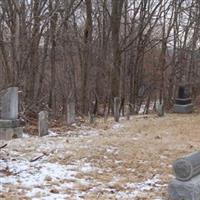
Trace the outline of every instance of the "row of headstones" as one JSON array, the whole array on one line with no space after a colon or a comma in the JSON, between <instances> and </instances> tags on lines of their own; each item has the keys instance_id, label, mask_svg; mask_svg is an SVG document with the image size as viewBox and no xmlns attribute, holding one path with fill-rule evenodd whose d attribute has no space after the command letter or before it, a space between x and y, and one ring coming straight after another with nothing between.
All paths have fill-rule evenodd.
<instances>
[{"instance_id":1,"label":"row of headstones","mask_svg":"<svg viewBox=\"0 0 200 200\"><path fill-rule=\"evenodd\" d=\"M38 115L38 132L39 136L43 136L48 135L48 112L46 111L41 111ZM67 104L67 124L71 124L75 122L75 103L73 102L71 102Z\"/></svg>"},{"instance_id":2,"label":"row of headstones","mask_svg":"<svg viewBox=\"0 0 200 200\"><path fill-rule=\"evenodd\" d=\"M39 136L44 136L48 134L48 112L46 111L41 111L38 115L38 130ZM74 123L75 121L75 104L74 102L70 102L67 106L67 123L70 124ZM120 98L116 97L115 99L114 97L114 118L116 122L119 122L120 114ZM127 118L129 121L130 115L130 111L129 106L126 106L126 112ZM93 123L94 121L94 115L93 115L89 113L89 119L90 123Z\"/></svg>"},{"instance_id":3,"label":"row of headstones","mask_svg":"<svg viewBox=\"0 0 200 200\"><path fill-rule=\"evenodd\" d=\"M11 87L9 88L8 88L6 93L3 96L1 100L2 107L1 114L1 118L4 119L17 119L18 117L18 88L16 87ZM75 122L75 103L73 102L69 102L67 105L67 123L70 124ZM115 97L114 100L114 118L116 122L118 122L120 117L120 99L119 97ZM158 115L162 116L164 113L163 106L162 104L158 104L156 108ZM130 109L129 105L126 105L125 108L125 112L128 120L130 117ZM94 117L89 114L89 117Z\"/></svg>"},{"instance_id":4,"label":"row of headstones","mask_svg":"<svg viewBox=\"0 0 200 200\"><path fill-rule=\"evenodd\" d=\"M1 98L1 119L6 120L17 120L18 118L18 88L16 87L10 87L5 91ZM42 136L48 134L48 113L45 111L43 111L39 113L38 127L39 131L39 135ZM67 124L71 124L75 122L75 103L70 101L67 105ZM120 114L120 98L115 96L114 101L114 118L116 122L119 122ZM129 120L130 116L130 109L129 105L125 105L125 113L128 120ZM94 121L94 116L89 114L89 118L91 123L95 122ZM161 111L161 116L163 111L162 107L163 108L164 107L160 106L157 108L159 114Z\"/></svg>"},{"instance_id":5,"label":"row of headstones","mask_svg":"<svg viewBox=\"0 0 200 200\"><path fill-rule=\"evenodd\" d=\"M48 112L46 111L41 111L39 114L38 128L39 132L39 136L43 136L48 134ZM70 124L74 123L75 121L75 103L73 102L71 102L67 104L67 123ZM119 97L115 97L114 100L114 118L115 122L119 122L120 116L120 107L121 101ZM162 104L158 104L156 109L159 117L164 115L164 109ZM128 105L125 106L125 111L126 119L129 120L130 118L130 106ZM88 113L89 117L89 121L90 123L94 123L94 117L95 117L92 113Z\"/></svg>"},{"instance_id":6,"label":"row of headstones","mask_svg":"<svg viewBox=\"0 0 200 200\"><path fill-rule=\"evenodd\" d=\"M15 128L18 126L20 126L20 123L18 119L18 88L16 87L10 87L1 92L0 104L1 108L1 114L0 121L1 119L0 127L9 128ZM42 111L39 113L38 126L39 136L43 136L48 134L48 112L46 111ZM67 104L67 123L70 124L74 123L75 121L75 103L73 102L71 102ZM14 127L12 126L15 125Z\"/></svg>"},{"instance_id":7,"label":"row of headstones","mask_svg":"<svg viewBox=\"0 0 200 200\"><path fill-rule=\"evenodd\" d=\"M114 116L115 122L119 122L120 116L120 99L119 97L115 97L114 100ZM156 109L157 115L161 117L164 116L164 106L161 102L161 104L159 103L157 104L156 105ZM130 107L131 106L127 105L125 107L125 114L127 119L129 120L130 118Z\"/></svg>"},{"instance_id":8,"label":"row of headstones","mask_svg":"<svg viewBox=\"0 0 200 200\"><path fill-rule=\"evenodd\" d=\"M1 102L1 119L3 119L14 120L18 118L18 88L16 87L11 87L9 88L8 88L3 96L2 95ZM70 124L75 122L75 103L73 102L71 102L67 104L67 123ZM116 122L118 122L120 117L120 99L119 97L115 97L114 100L114 118ZM156 110L159 116L163 116L164 114L164 108L163 104L157 104L156 106ZM126 105L125 107L125 111L127 118L128 120L130 116L130 110L129 105ZM94 116L91 114L89 114L89 117L92 119L89 121L93 122L94 120L93 121Z\"/></svg>"},{"instance_id":9,"label":"row of headstones","mask_svg":"<svg viewBox=\"0 0 200 200\"><path fill-rule=\"evenodd\" d=\"M39 136L43 136L48 135L48 112L46 111L41 111L38 115L38 130ZM75 104L74 102L70 102L67 106L67 123L70 124L74 123L75 121ZM114 100L114 118L116 122L119 122L120 114L120 98L117 98L117 96ZM92 123L94 122L94 114L93 116L90 112L89 115L89 122ZM127 119L129 119L130 113L128 105L126 108Z\"/></svg>"}]
</instances>

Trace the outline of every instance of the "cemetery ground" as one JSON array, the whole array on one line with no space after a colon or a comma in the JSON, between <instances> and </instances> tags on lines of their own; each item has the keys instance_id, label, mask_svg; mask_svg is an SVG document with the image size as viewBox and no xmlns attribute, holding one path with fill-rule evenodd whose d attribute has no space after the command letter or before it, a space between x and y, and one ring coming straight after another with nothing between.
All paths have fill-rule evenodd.
<instances>
[{"instance_id":1,"label":"cemetery ground","mask_svg":"<svg viewBox=\"0 0 200 200\"><path fill-rule=\"evenodd\" d=\"M200 114L195 113L191 114L167 114L163 117L158 117L155 115L147 115L131 116L131 120L120 119L120 123L114 123L112 118L105 122L100 118L92 127L86 124L72 126L71 130L65 130L65 127L51 129L50 136L41 137L27 136L23 138L9 141L5 147L0 150L0 188L1 194L0 199L10 199L14 200L19 199L56 199L60 200L64 199L75 200L81 199L92 200L105 200L109 199L130 200L167 200L167 186L172 177L172 162L182 156L200 149ZM7 142L0 141L0 148Z\"/></svg>"}]
</instances>

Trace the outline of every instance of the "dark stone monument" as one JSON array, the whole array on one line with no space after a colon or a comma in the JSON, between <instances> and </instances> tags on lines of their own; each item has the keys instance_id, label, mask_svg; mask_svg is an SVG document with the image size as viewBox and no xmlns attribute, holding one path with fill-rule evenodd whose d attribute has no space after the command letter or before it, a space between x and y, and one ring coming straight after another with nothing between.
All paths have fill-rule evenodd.
<instances>
[{"instance_id":1,"label":"dark stone monument","mask_svg":"<svg viewBox=\"0 0 200 200\"><path fill-rule=\"evenodd\" d=\"M193 107L192 100L190 96L190 94L189 85L188 85L185 83L181 83L178 88L178 94L176 100L175 98L175 103L173 108L174 112L179 113L191 113L193 111Z\"/></svg>"}]
</instances>

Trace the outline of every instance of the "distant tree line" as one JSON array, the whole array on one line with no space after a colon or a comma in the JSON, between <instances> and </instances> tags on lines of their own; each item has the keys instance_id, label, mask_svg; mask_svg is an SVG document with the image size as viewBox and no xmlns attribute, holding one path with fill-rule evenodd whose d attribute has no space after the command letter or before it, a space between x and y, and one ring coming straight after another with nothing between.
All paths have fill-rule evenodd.
<instances>
[{"instance_id":1,"label":"distant tree line","mask_svg":"<svg viewBox=\"0 0 200 200\"><path fill-rule=\"evenodd\" d=\"M74 0L0 0L0 90L10 86L19 86L21 93L21 110L25 113L33 113L44 107L50 111L54 117L65 115L67 102L76 102L76 112L84 115L90 111L101 114L113 112L113 97L121 97L121 110L125 104L131 105L131 112L137 113L141 104L145 103L147 107L146 112L151 101L159 100L169 107L173 104L177 84L186 80L192 87L193 95L197 96L199 92L200 60L200 0L194 0Z\"/></svg>"}]
</instances>

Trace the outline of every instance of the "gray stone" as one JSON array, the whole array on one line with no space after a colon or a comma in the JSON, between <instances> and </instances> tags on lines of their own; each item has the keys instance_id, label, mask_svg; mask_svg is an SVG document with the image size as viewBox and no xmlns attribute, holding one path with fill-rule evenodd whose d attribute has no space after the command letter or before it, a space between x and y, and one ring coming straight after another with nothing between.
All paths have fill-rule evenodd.
<instances>
[{"instance_id":1,"label":"gray stone","mask_svg":"<svg viewBox=\"0 0 200 200\"><path fill-rule=\"evenodd\" d=\"M89 123L92 124L95 122L95 115L89 112L88 111L88 115Z\"/></svg>"},{"instance_id":2,"label":"gray stone","mask_svg":"<svg viewBox=\"0 0 200 200\"><path fill-rule=\"evenodd\" d=\"M193 177L199 174L200 174L200 151L198 151L179 159L174 162L173 167L174 172L177 179L183 181L187 181Z\"/></svg>"},{"instance_id":3,"label":"gray stone","mask_svg":"<svg viewBox=\"0 0 200 200\"><path fill-rule=\"evenodd\" d=\"M168 189L169 195L169 199L172 200L200 200L200 175L197 176L193 178L189 181L183 182L176 179L173 179L170 183Z\"/></svg>"},{"instance_id":4,"label":"gray stone","mask_svg":"<svg viewBox=\"0 0 200 200\"><path fill-rule=\"evenodd\" d=\"M75 122L75 103L73 102L69 102L67 105L67 124L71 124Z\"/></svg>"},{"instance_id":5,"label":"gray stone","mask_svg":"<svg viewBox=\"0 0 200 200\"><path fill-rule=\"evenodd\" d=\"M125 111L126 119L129 120L130 120L130 106L128 105L125 106Z\"/></svg>"},{"instance_id":6,"label":"gray stone","mask_svg":"<svg viewBox=\"0 0 200 200\"><path fill-rule=\"evenodd\" d=\"M192 103L192 99L190 98L186 98L182 99L180 98L176 98L175 100L175 104L182 105L187 105Z\"/></svg>"},{"instance_id":7,"label":"gray stone","mask_svg":"<svg viewBox=\"0 0 200 200\"><path fill-rule=\"evenodd\" d=\"M13 119L17 119L18 117L18 88L16 87L11 87L7 89L1 98L1 118L4 119L8 119L12 120Z\"/></svg>"},{"instance_id":8,"label":"gray stone","mask_svg":"<svg viewBox=\"0 0 200 200\"><path fill-rule=\"evenodd\" d=\"M193 110L193 104L192 103L190 104L184 105L174 104L174 107L173 108L174 112L179 113L191 113Z\"/></svg>"},{"instance_id":9,"label":"gray stone","mask_svg":"<svg viewBox=\"0 0 200 200\"><path fill-rule=\"evenodd\" d=\"M14 128L22 126L21 125L21 121L19 119L15 120L4 120L0 119L0 128Z\"/></svg>"},{"instance_id":10,"label":"gray stone","mask_svg":"<svg viewBox=\"0 0 200 200\"><path fill-rule=\"evenodd\" d=\"M120 114L120 98L119 97L115 97L114 100L114 116L115 122L119 122Z\"/></svg>"},{"instance_id":11,"label":"gray stone","mask_svg":"<svg viewBox=\"0 0 200 200\"><path fill-rule=\"evenodd\" d=\"M39 113L38 128L39 136L41 137L47 135L48 135L48 112L46 111L42 111Z\"/></svg>"},{"instance_id":12,"label":"gray stone","mask_svg":"<svg viewBox=\"0 0 200 200\"><path fill-rule=\"evenodd\" d=\"M165 116L164 115L164 105L159 103L157 104L156 105L156 111L159 117Z\"/></svg>"},{"instance_id":13,"label":"gray stone","mask_svg":"<svg viewBox=\"0 0 200 200\"><path fill-rule=\"evenodd\" d=\"M16 138L21 138L23 133L23 128L21 127L17 127L15 128L0 128L0 140L10 140Z\"/></svg>"}]
</instances>

